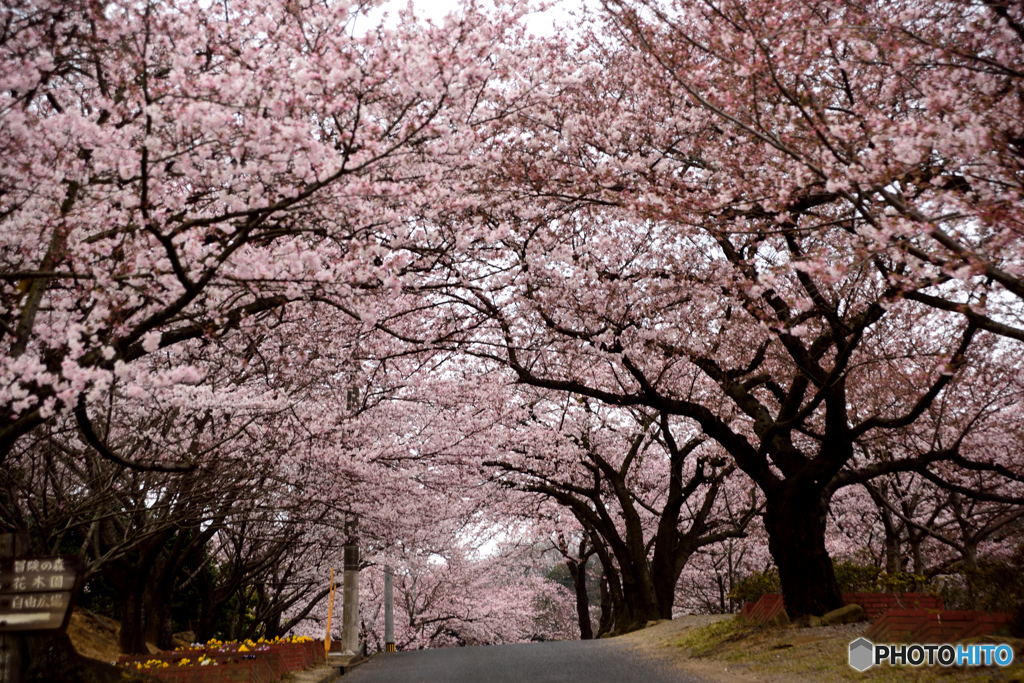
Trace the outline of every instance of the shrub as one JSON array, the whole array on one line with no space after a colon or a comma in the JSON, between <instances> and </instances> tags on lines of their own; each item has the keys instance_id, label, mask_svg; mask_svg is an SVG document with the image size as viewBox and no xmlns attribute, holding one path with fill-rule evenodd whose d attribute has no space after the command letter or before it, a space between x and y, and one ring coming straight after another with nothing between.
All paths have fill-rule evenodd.
<instances>
[{"instance_id":1,"label":"shrub","mask_svg":"<svg viewBox=\"0 0 1024 683\"><path fill-rule=\"evenodd\" d=\"M1014 554L1005 559L980 561L975 568L957 567L957 571L941 580L941 593L948 609L974 609L988 611L1000 611L1018 614L1013 630L1020 631L1024 628L1024 545L1017 548Z\"/></svg>"},{"instance_id":2,"label":"shrub","mask_svg":"<svg viewBox=\"0 0 1024 683\"><path fill-rule=\"evenodd\" d=\"M863 565L848 561L838 562L833 561L833 566L840 591L844 593L851 592L876 592L878 585L879 579L882 574L881 568L873 565Z\"/></svg>"},{"instance_id":3,"label":"shrub","mask_svg":"<svg viewBox=\"0 0 1024 683\"><path fill-rule=\"evenodd\" d=\"M928 579L924 576L902 572L890 575L885 573L882 568L874 565L864 565L850 561L832 562L840 592L844 593L865 592L899 592L922 591L927 587ZM728 597L739 602L756 602L763 594L775 594L782 593L777 568L770 568L762 572L755 572L737 582Z\"/></svg>"},{"instance_id":4,"label":"shrub","mask_svg":"<svg viewBox=\"0 0 1024 683\"><path fill-rule=\"evenodd\" d=\"M737 582L728 596L732 600L742 603L749 602L755 602L766 594L777 594L782 593L777 568L769 568L762 572L755 572Z\"/></svg>"}]
</instances>

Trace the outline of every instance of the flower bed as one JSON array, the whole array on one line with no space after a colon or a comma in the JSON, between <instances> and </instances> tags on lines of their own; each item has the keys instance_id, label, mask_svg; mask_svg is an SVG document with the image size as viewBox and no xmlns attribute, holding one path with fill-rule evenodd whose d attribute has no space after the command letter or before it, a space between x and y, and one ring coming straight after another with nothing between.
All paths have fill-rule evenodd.
<instances>
[{"instance_id":1,"label":"flower bed","mask_svg":"<svg viewBox=\"0 0 1024 683\"><path fill-rule=\"evenodd\" d=\"M121 656L118 665L135 669L163 680L169 680L181 683L273 683L286 675L311 667L323 658L323 644L305 637L266 641L224 642L213 640L209 642L145 657Z\"/></svg>"}]
</instances>

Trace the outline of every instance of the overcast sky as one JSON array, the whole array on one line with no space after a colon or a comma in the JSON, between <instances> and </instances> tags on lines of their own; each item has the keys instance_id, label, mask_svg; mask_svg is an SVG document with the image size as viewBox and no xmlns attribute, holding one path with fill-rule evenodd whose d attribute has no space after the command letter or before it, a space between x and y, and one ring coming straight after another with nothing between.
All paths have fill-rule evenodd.
<instances>
[{"instance_id":1,"label":"overcast sky","mask_svg":"<svg viewBox=\"0 0 1024 683\"><path fill-rule=\"evenodd\" d=\"M531 15L527 18L528 26L531 32L540 35L549 35L555 31L553 25L557 22L564 24L571 21L565 9L583 4L578 0L556 0L552 8L544 12ZM448 12L458 11L462 4L462 0L413 0L414 11L418 17L429 19L439 22ZM407 5L408 0L388 0L370 16L376 17L385 12L393 16L399 10ZM489 0L484 0L483 5L490 4Z\"/></svg>"}]
</instances>

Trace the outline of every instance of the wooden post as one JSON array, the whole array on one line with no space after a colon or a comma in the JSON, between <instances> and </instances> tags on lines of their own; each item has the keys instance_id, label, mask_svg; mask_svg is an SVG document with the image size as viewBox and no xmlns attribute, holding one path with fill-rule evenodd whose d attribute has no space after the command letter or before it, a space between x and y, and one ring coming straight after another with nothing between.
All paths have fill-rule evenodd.
<instances>
[{"instance_id":1,"label":"wooden post","mask_svg":"<svg viewBox=\"0 0 1024 683\"><path fill-rule=\"evenodd\" d=\"M0 683L21 683L23 671L21 655L23 636L17 633L0 633Z\"/></svg>"},{"instance_id":2,"label":"wooden post","mask_svg":"<svg viewBox=\"0 0 1024 683\"><path fill-rule=\"evenodd\" d=\"M66 634L83 575L82 567L78 558L61 556L39 557L28 556L28 536L1 534L0 539L0 683L20 683L28 678L35 680L80 680L82 663Z\"/></svg>"},{"instance_id":3,"label":"wooden post","mask_svg":"<svg viewBox=\"0 0 1024 683\"><path fill-rule=\"evenodd\" d=\"M24 663L22 655L24 644L24 635L17 632L0 632L0 683L21 683L24 675ZM10 559L26 556L28 548L28 539L26 534L0 533L0 559Z\"/></svg>"},{"instance_id":4,"label":"wooden post","mask_svg":"<svg viewBox=\"0 0 1024 683\"><path fill-rule=\"evenodd\" d=\"M328 607L327 620L324 641L325 656L329 656L331 648L331 625L335 596L334 568L332 567L330 571L330 577L328 599Z\"/></svg>"}]
</instances>

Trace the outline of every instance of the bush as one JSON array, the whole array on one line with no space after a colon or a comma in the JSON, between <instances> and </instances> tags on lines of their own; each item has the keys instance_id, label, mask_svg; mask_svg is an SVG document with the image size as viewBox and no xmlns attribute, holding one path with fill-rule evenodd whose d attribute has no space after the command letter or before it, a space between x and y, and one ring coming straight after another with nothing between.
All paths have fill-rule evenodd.
<instances>
[{"instance_id":1,"label":"bush","mask_svg":"<svg viewBox=\"0 0 1024 683\"><path fill-rule=\"evenodd\" d=\"M761 572L755 572L737 582L729 593L728 598L742 603L749 602L755 602L766 594L778 594L782 592L777 569L771 568Z\"/></svg>"},{"instance_id":2,"label":"bush","mask_svg":"<svg viewBox=\"0 0 1024 683\"><path fill-rule=\"evenodd\" d=\"M905 572L890 574L886 573L882 568L874 565L863 565L848 561L833 563L840 591L844 593L864 592L869 593L877 592L888 593L920 592L925 591L929 582L926 576Z\"/></svg>"},{"instance_id":3,"label":"bush","mask_svg":"<svg viewBox=\"0 0 1024 683\"><path fill-rule=\"evenodd\" d=\"M876 592L882 572L881 568L873 565L862 565L849 561L837 562L833 561L833 566L840 591L844 593L861 592Z\"/></svg>"},{"instance_id":4,"label":"bush","mask_svg":"<svg viewBox=\"0 0 1024 683\"><path fill-rule=\"evenodd\" d=\"M865 592L906 592L923 590L928 582L926 577L903 572L891 575L885 573L880 567L873 565L863 565L850 561L832 562L840 592L844 593ZM777 568L771 568L761 572L755 572L737 582L728 597L739 602L756 602L762 595L782 593Z\"/></svg>"},{"instance_id":5,"label":"bush","mask_svg":"<svg viewBox=\"0 0 1024 683\"><path fill-rule=\"evenodd\" d=\"M974 609L988 611L999 611L1017 614L1015 630L1024 630L1024 564L1024 546L1020 546L1009 559L980 561L976 568L970 569L959 567L957 572L945 578L941 583L941 593L948 609Z\"/></svg>"}]
</instances>

